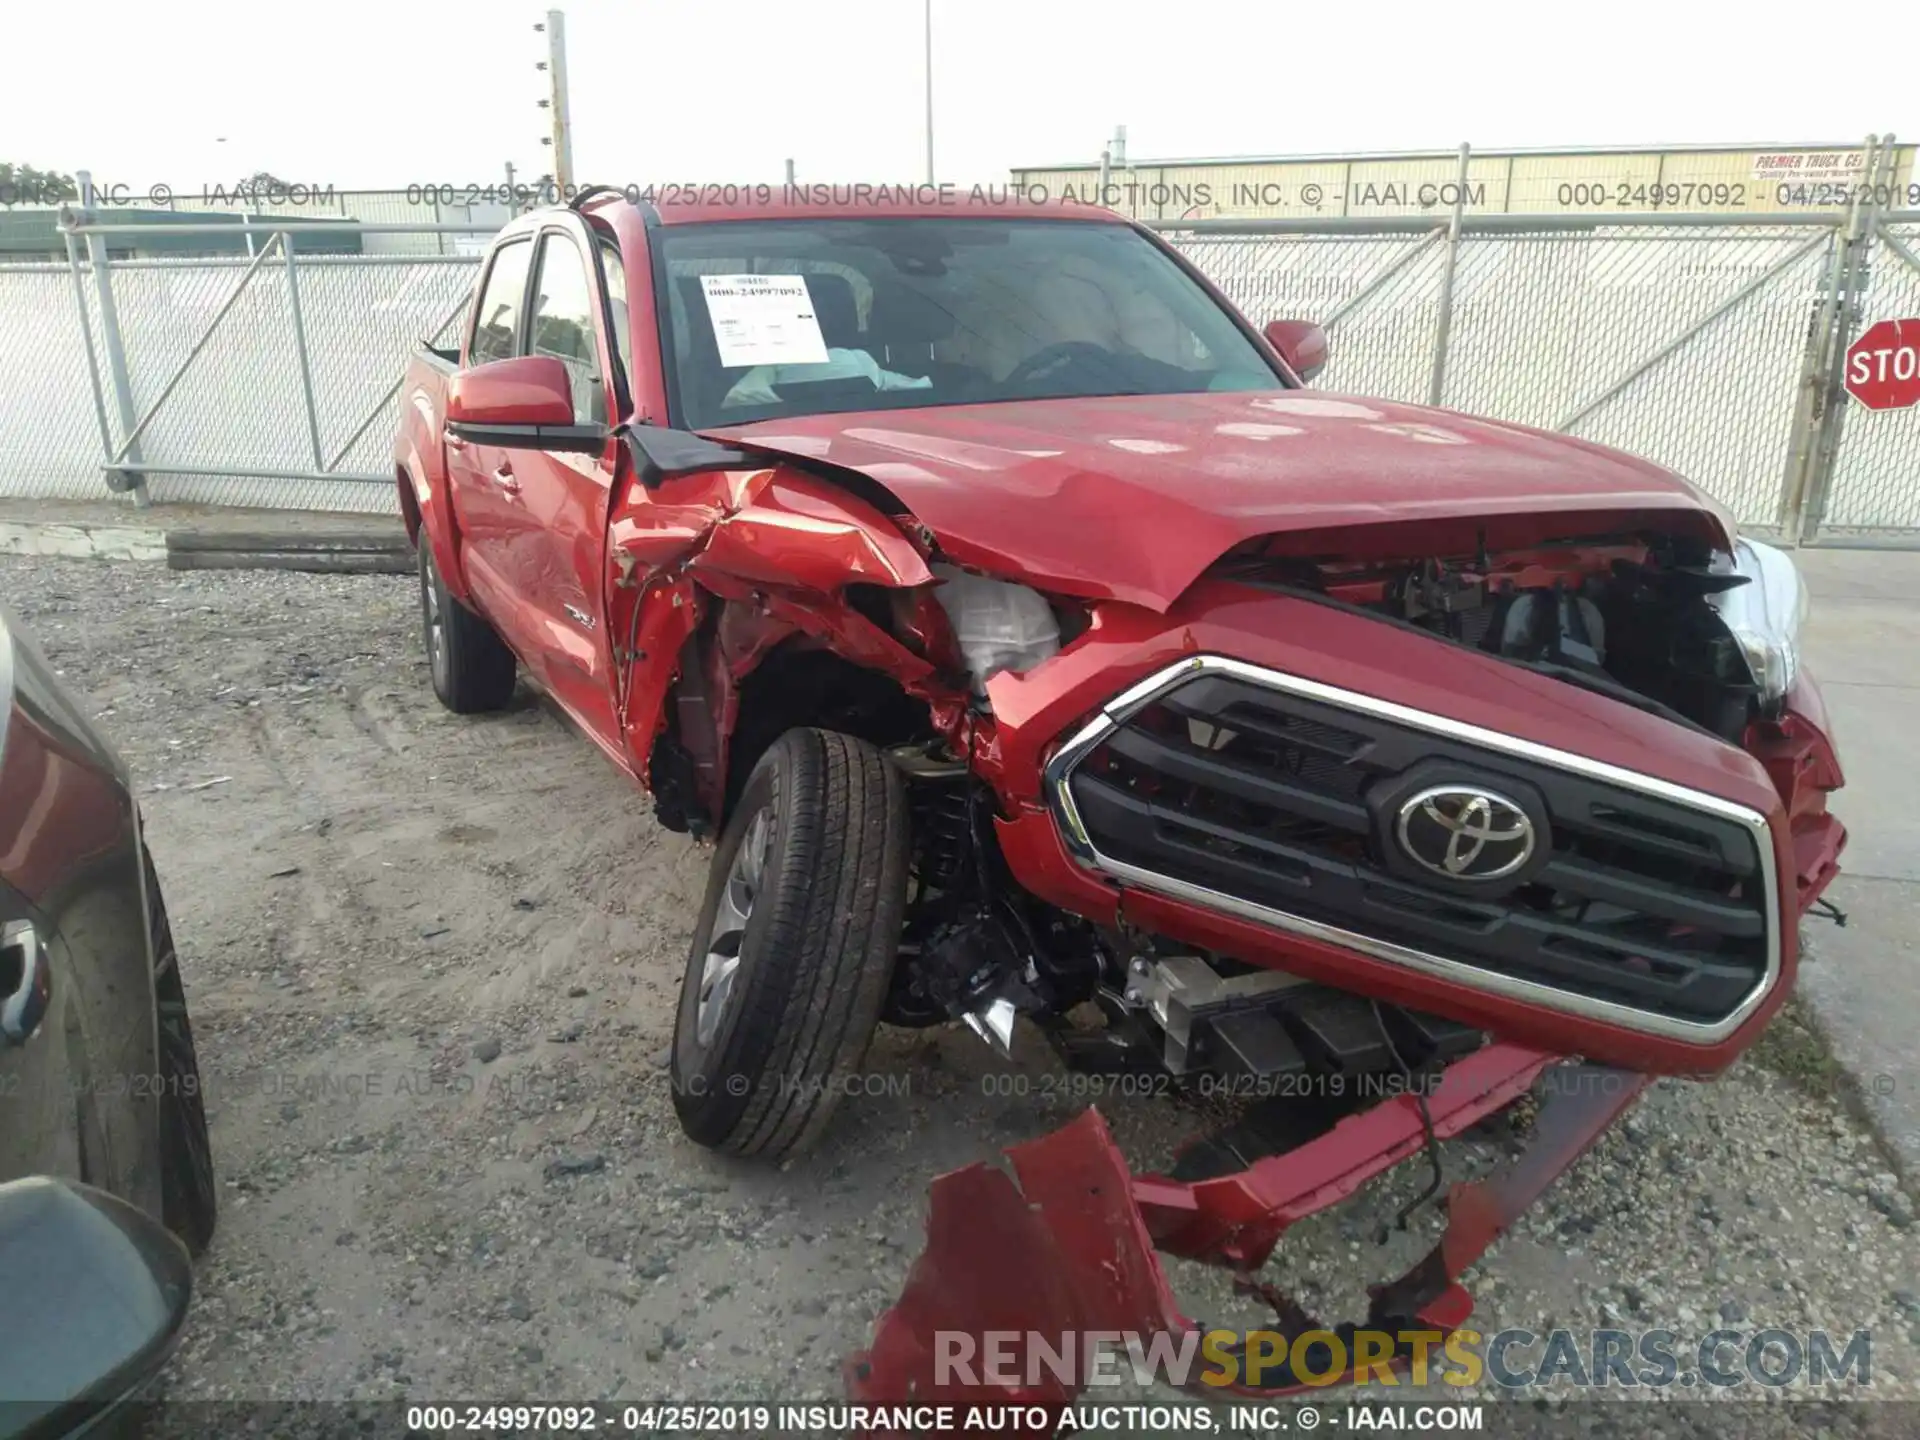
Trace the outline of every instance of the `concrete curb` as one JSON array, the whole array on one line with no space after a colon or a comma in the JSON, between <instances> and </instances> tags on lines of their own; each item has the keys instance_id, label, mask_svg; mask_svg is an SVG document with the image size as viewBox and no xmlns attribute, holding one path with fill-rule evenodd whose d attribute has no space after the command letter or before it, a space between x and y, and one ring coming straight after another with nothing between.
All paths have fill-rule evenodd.
<instances>
[{"instance_id":1,"label":"concrete curb","mask_svg":"<svg viewBox=\"0 0 1920 1440\"><path fill-rule=\"evenodd\" d=\"M165 560L167 553L166 531L156 528L71 524L55 522L0 522L0 554L60 556L124 560Z\"/></svg>"},{"instance_id":2,"label":"concrete curb","mask_svg":"<svg viewBox=\"0 0 1920 1440\"><path fill-rule=\"evenodd\" d=\"M160 561L175 570L234 569L282 569L322 573L403 574L414 570L414 552L400 520L383 518L349 523L323 530L245 531L193 527L169 528L45 521L0 522L0 554L63 556L109 560Z\"/></svg>"}]
</instances>

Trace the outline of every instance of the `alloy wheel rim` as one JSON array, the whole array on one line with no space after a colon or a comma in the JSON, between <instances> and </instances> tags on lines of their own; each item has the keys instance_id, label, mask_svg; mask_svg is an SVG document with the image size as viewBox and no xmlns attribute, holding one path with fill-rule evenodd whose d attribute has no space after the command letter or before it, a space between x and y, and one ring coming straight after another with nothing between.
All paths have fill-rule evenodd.
<instances>
[{"instance_id":1,"label":"alloy wheel rim","mask_svg":"<svg viewBox=\"0 0 1920 1440\"><path fill-rule=\"evenodd\" d=\"M707 953L702 965L696 1012L696 1040L703 1049L711 1046L723 1023L735 992L746 929L764 880L772 840L773 822L770 810L763 808L754 815L728 870L709 935Z\"/></svg>"},{"instance_id":2,"label":"alloy wheel rim","mask_svg":"<svg viewBox=\"0 0 1920 1440\"><path fill-rule=\"evenodd\" d=\"M445 624L439 598L433 561L429 553L421 575L422 602L429 662L436 680L445 680Z\"/></svg>"}]
</instances>

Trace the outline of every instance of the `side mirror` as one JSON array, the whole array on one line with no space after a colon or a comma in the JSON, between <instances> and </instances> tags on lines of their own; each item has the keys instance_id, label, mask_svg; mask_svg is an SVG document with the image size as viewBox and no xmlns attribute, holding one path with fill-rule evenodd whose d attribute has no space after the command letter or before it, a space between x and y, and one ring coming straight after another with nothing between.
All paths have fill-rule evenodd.
<instances>
[{"instance_id":1,"label":"side mirror","mask_svg":"<svg viewBox=\"0 0 1920 1440\"><path fill-rule=\"evenodd\" d=\"M191 1297L192 1273L186 1250L160 1223L110 1194L79 1184L36 1176L0 1185L0 1286L7 1317L0 1364L0 1440L70 1436L91 1430L117 1405L134 1397L161 1369L178 1342Z\"/></svg>"},{"instance_id":2,"label":"side mirror","mask_svg":"<svg viewBox=\"0 0 1920 1440\"><path fill-rule=\"evenodd\" d=\"M550 356L526 356L490 362L457 373L448 381L445 411L446 427L451 434L474 443L509 448L572 451L596 453L604 448L609 434L603 426L575 425L571 383L565 364Z\"/></svg>"},{"instance_id":3,"label":"side mirror","mask_svg":"<svg viewBox=\"0 0 1920 1440\"><path fill-rule=\"evenodd\" d=\"M569 379L563 362L549 356L529 356L489 362L455 374L448 383L445 417L449 422L482 427L509 425L541 426L572 425L574 416Z\"/></svg>"},{"instance_id":4,"label":"side mirror","mask_svg":"<svg viewBox=\"0 0 1920 1440\"><path fill-rule=\"evenodd\" d=\"M1303 381L1310 379L1324 367L1328 352L1327 334L1320 325L1309 321L1293 319L1282 319L1269 322L1264 331L1265 336L1293 372Z\"/></svg>"}]
</instances>

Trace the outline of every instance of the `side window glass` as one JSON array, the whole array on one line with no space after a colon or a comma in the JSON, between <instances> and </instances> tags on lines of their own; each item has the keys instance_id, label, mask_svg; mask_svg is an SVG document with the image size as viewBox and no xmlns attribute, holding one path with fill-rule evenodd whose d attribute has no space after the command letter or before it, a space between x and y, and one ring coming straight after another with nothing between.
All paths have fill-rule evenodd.
<instances>
[{"instance_id":1,"label":"side window glass","mask_svg":"<svg viewBox=\"0 0 1920 1440\"><path fill-rule=\"evenodd\" d=\"M531 240L520 240L501 246L495 253L476 308L473 332L468 354L468 364L475 365L513 357L532 249Z\"/></svg>"},{"instance_id":2,"label":"side window glass","mask_svg":"<svg viewBox=\"0 0 1920 1440\"><path fill-rule=\"evenodd\" d=\"M605 386L599 373L592 293L584 260L576 247L563 236L550 234L542 241L540 266L535 291L528 354L558 358L566 368L571 385L575 424L604 424L606 420Z\"/></svg>"}]
</instances>

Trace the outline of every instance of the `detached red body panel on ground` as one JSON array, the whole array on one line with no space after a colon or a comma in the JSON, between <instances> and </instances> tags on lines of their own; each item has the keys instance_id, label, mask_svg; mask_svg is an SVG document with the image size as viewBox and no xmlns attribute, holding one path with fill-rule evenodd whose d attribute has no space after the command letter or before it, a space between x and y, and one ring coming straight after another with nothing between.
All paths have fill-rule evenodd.
<instances>
[{"instance_id":1,"label":"detached red body panel on ground","mask_svg":"<svg viewBox=\"0 0 1920 1440\"><path fill-rule=\"evenodd\" d=\"M1049 1135L1008 1149L1013 1174L979 1163L940 1177L932 1185L926 1244L896 1304L880 1317L871 1348L850 1358L845 1371L849 1396L862 1405L1041 1406L1055 1415L1087 1386L1093 1358L1083 1337L1104 1331L1140 1339L1198 1329L1181 1312L1153 1248L1228 1266L1277 1308L1275 1328L1290 1336L1326 1328L1254 1276L1288 1225L1347 1196L1426 1143L1418 1100L1406 1094L1349 1118L1303 1146L1234 1174L1196 1182L1132 1176L1096 1109ZM1473 1311L1460 1277L1638 1096L1650 1077L1497 1043L1450 1066L1427 1100L1434 1135L1449 1139L1528 1093L1545 1077L1543 1105L1529 1149L1491 1179L1455 1185L1447 1196L1448 1224L1437 1246L1403 1276L1373 1288L1367 1329L1448 1333ZM1212 1392L1275 1397L1308 1388L1281 1365L1282 1383L1224 1386ZM1050 1361L1071 1339L1073 1363L1063 1376ZM1049 1356L1034 1355L1033 1336L1047 1344Z\"/></svg>"}]
</instances>

